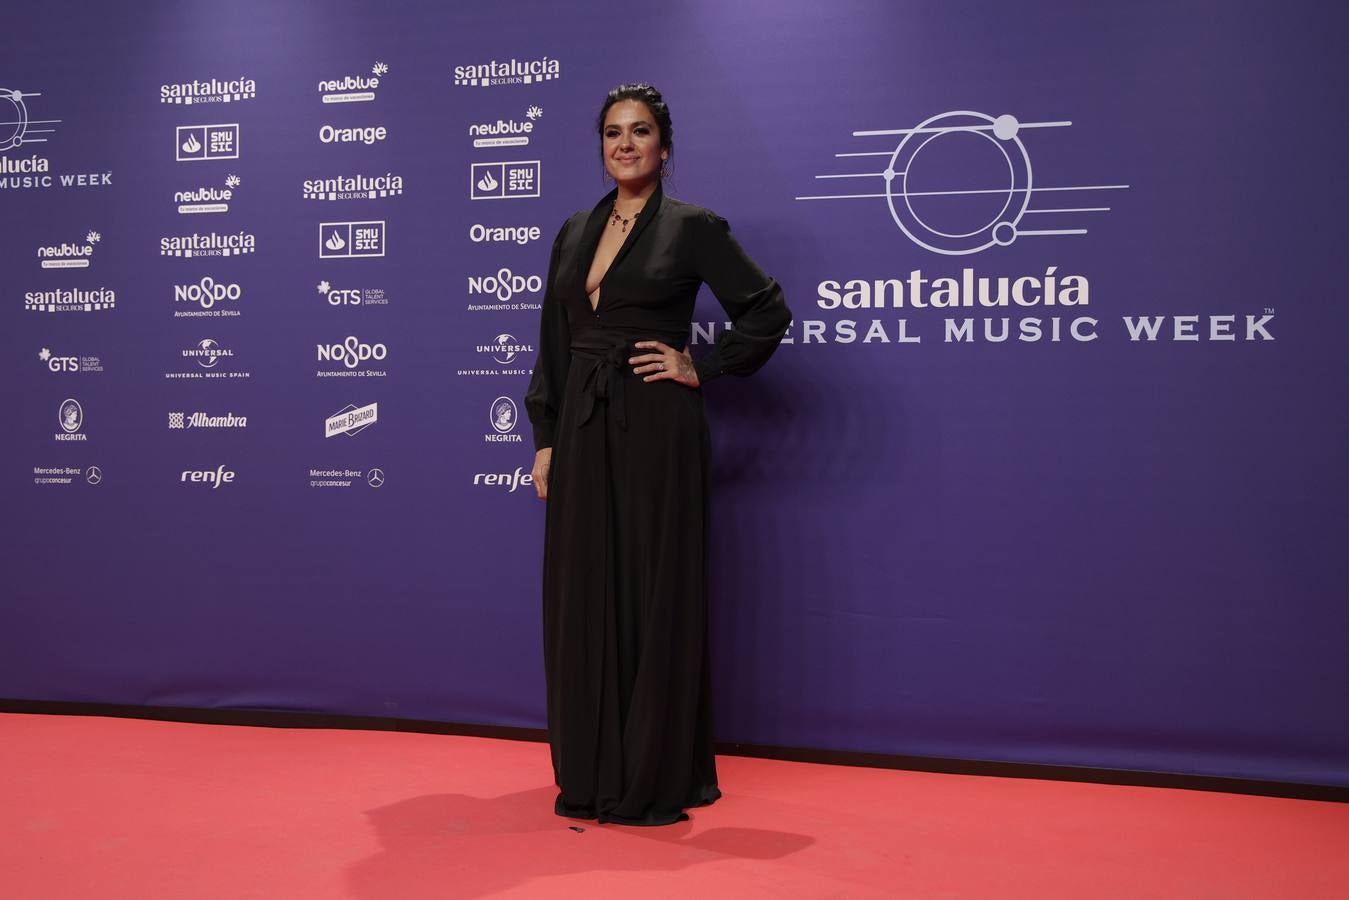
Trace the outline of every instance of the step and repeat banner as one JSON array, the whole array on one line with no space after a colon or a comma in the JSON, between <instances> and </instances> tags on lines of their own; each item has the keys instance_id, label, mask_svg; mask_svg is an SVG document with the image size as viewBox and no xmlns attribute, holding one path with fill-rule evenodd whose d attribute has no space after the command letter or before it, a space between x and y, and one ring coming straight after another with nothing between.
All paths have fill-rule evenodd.
<instances>
[{"instance_id":1,"label":"step and repeat banner","mask_svg":"<svg viewBox=\"0 0 1349 900\"><path fill-rule=\"evenodd\" d=\"M714 444L713 656L717 737L723 741L1349 784L1349 557L1342 552L1349 452L1342 252L1343 12L1278 4L870 3L692 2L618 11L607 3L248 3L49 4L10 11L0 38L0 365L7 411L0 482L5 548L0 630L0 697L357 714L538 727L544 723L539 583L543 510L528 479L533 453L523 412L551 241L562 221L606 192L594 119L609 87L646 79L666 93L675 124L670 194L714 209L785 290L795 318L786 342L762 373L706 387ZM729 325L709 293L689 334L695 356Z\"/></svg>"}]
</instances>

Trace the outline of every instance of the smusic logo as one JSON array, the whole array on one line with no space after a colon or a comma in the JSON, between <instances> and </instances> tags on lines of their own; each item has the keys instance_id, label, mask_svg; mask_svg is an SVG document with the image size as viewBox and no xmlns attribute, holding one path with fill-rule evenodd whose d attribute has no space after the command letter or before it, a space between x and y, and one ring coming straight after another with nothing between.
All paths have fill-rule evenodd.
<instances>
[{"instance_id":1,"label":"smusic logo","mask_svg":"<svg viewBox=\"0 0 1349 900\"><path fill-rule=\"evenodd\" d=\"M541 161L536 160L490 163L471 163L470 182L470 200L536 198L540 196Z\"/></svg>"},{"instance_id":2,"label":"smusic logo","mask_svg":"<svg viewBox=\"0 0 1349 900\"><path fill-rule=\"evenodd\" d=\"M240 131L239 123L226 124L187 126L177 126L176 131L176 161L203 161L229 159L238 159L240 151L239 143Z\"/></svg>"},{"instance_id":3,"label":"smusic logo","mask_svg":"<svg viewBox=\"0 0 1349 900\"><path fill-rule=\"evenodd\" d=\"M360 222L332 222L319 224L319 258L326 259L383 257L385 253L385 221L364 221Z\"/></svg>"}]
</instances>

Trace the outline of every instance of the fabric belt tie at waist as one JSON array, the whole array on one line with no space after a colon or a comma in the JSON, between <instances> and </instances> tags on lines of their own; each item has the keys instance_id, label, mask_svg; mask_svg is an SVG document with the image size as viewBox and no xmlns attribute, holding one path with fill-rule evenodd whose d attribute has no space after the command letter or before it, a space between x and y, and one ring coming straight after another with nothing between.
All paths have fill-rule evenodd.
<instances>
[{"instance_id":1,"label":"fabric belt tie at waist","mask_svg":"<svg viewBox=\"0 0 1349 900\"><path fill-rule=\"evenodd\" d=\"M606 401L619 429L626 430L627 426L624 387L624 370L631 352L627 344L601 348L571 347L572 354L591 361L582 383L583 404L579 424L584 426L591 418L597 401Z\"/></svg>"}]
</instances>

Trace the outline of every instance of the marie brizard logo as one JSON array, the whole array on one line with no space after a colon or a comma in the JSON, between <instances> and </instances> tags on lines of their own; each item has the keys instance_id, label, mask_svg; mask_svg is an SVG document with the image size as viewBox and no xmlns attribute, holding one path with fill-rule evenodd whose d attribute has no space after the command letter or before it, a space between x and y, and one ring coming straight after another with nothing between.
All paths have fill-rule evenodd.
<instances>
[{"instance_id":1,"label":"marie brizard logo","mask_svg":"<svg viewBox=\"0 0 1349 900\"><path fill-rule=\"evenodd\" d=\"M885 157L886 167L880 171L816 175L817 179L883 179L883 192L796 196L796 200L831 200L885 198L895 224L912 243L942 255L964 255L1011 244L1018 238L1086 234L1086 227L1066 227L1062 216L1109 212L1109 206L1090 205L1088 200L1058 204L1040 199L1057 194L1128 189L1126 184L1063 186L1046 186L1035 184L1030 157L1020 135L1027 129L1070 127L1070 121L1021 122L1012 115L991 116L974 111L953 111L934 116L910 128L852 132L855 138L901 138L892 149L834 154L841 158Z\"/></svg>"}]
</instances>

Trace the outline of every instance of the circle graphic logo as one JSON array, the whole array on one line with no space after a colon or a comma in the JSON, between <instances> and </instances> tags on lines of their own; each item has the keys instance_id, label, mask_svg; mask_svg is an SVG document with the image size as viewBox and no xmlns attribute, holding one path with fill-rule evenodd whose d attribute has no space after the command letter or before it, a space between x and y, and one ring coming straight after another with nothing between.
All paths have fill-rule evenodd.
<instances>
[{"instance_id":1,"label":"circle graphic logo","mask_svg":"<svg viewBox=\"0 0 1349 900\"><path fill-rule=\"evenodd\" d=\"M384 471L380 468L371 468L367 475L367 483L373 488L379 488L384 484L385 478Z\"/></svg>"},{"instance_id":2,"label":"circle graphic logo","mask_svg":"<svg viewBox=\"0 0 1349 900\"><path fill-rule=\"evenodd\" d=\"M895 150L884 173L886 200L895 223L912 241L933 252L950 255L972 254L996 245L1007 246L1015 240L1019 223L1030 203L1032 188L1032 167L1026 150L1019 137L1020 123L1011 114L994 117L971 111L954 111L931 117L907 132Z\"/></svg>"},{"instance_id":3,"label":"circle graphic logo","mask_svg":"<svg viewBox=\"0 0 1349 900\"><path fill-rule=\"evenodd\" d=\"M91 485L97 485L102 482L103 477L100 466L90 466L86 471L85 475L87 482Z\"/></svg>"}]
</instances>

